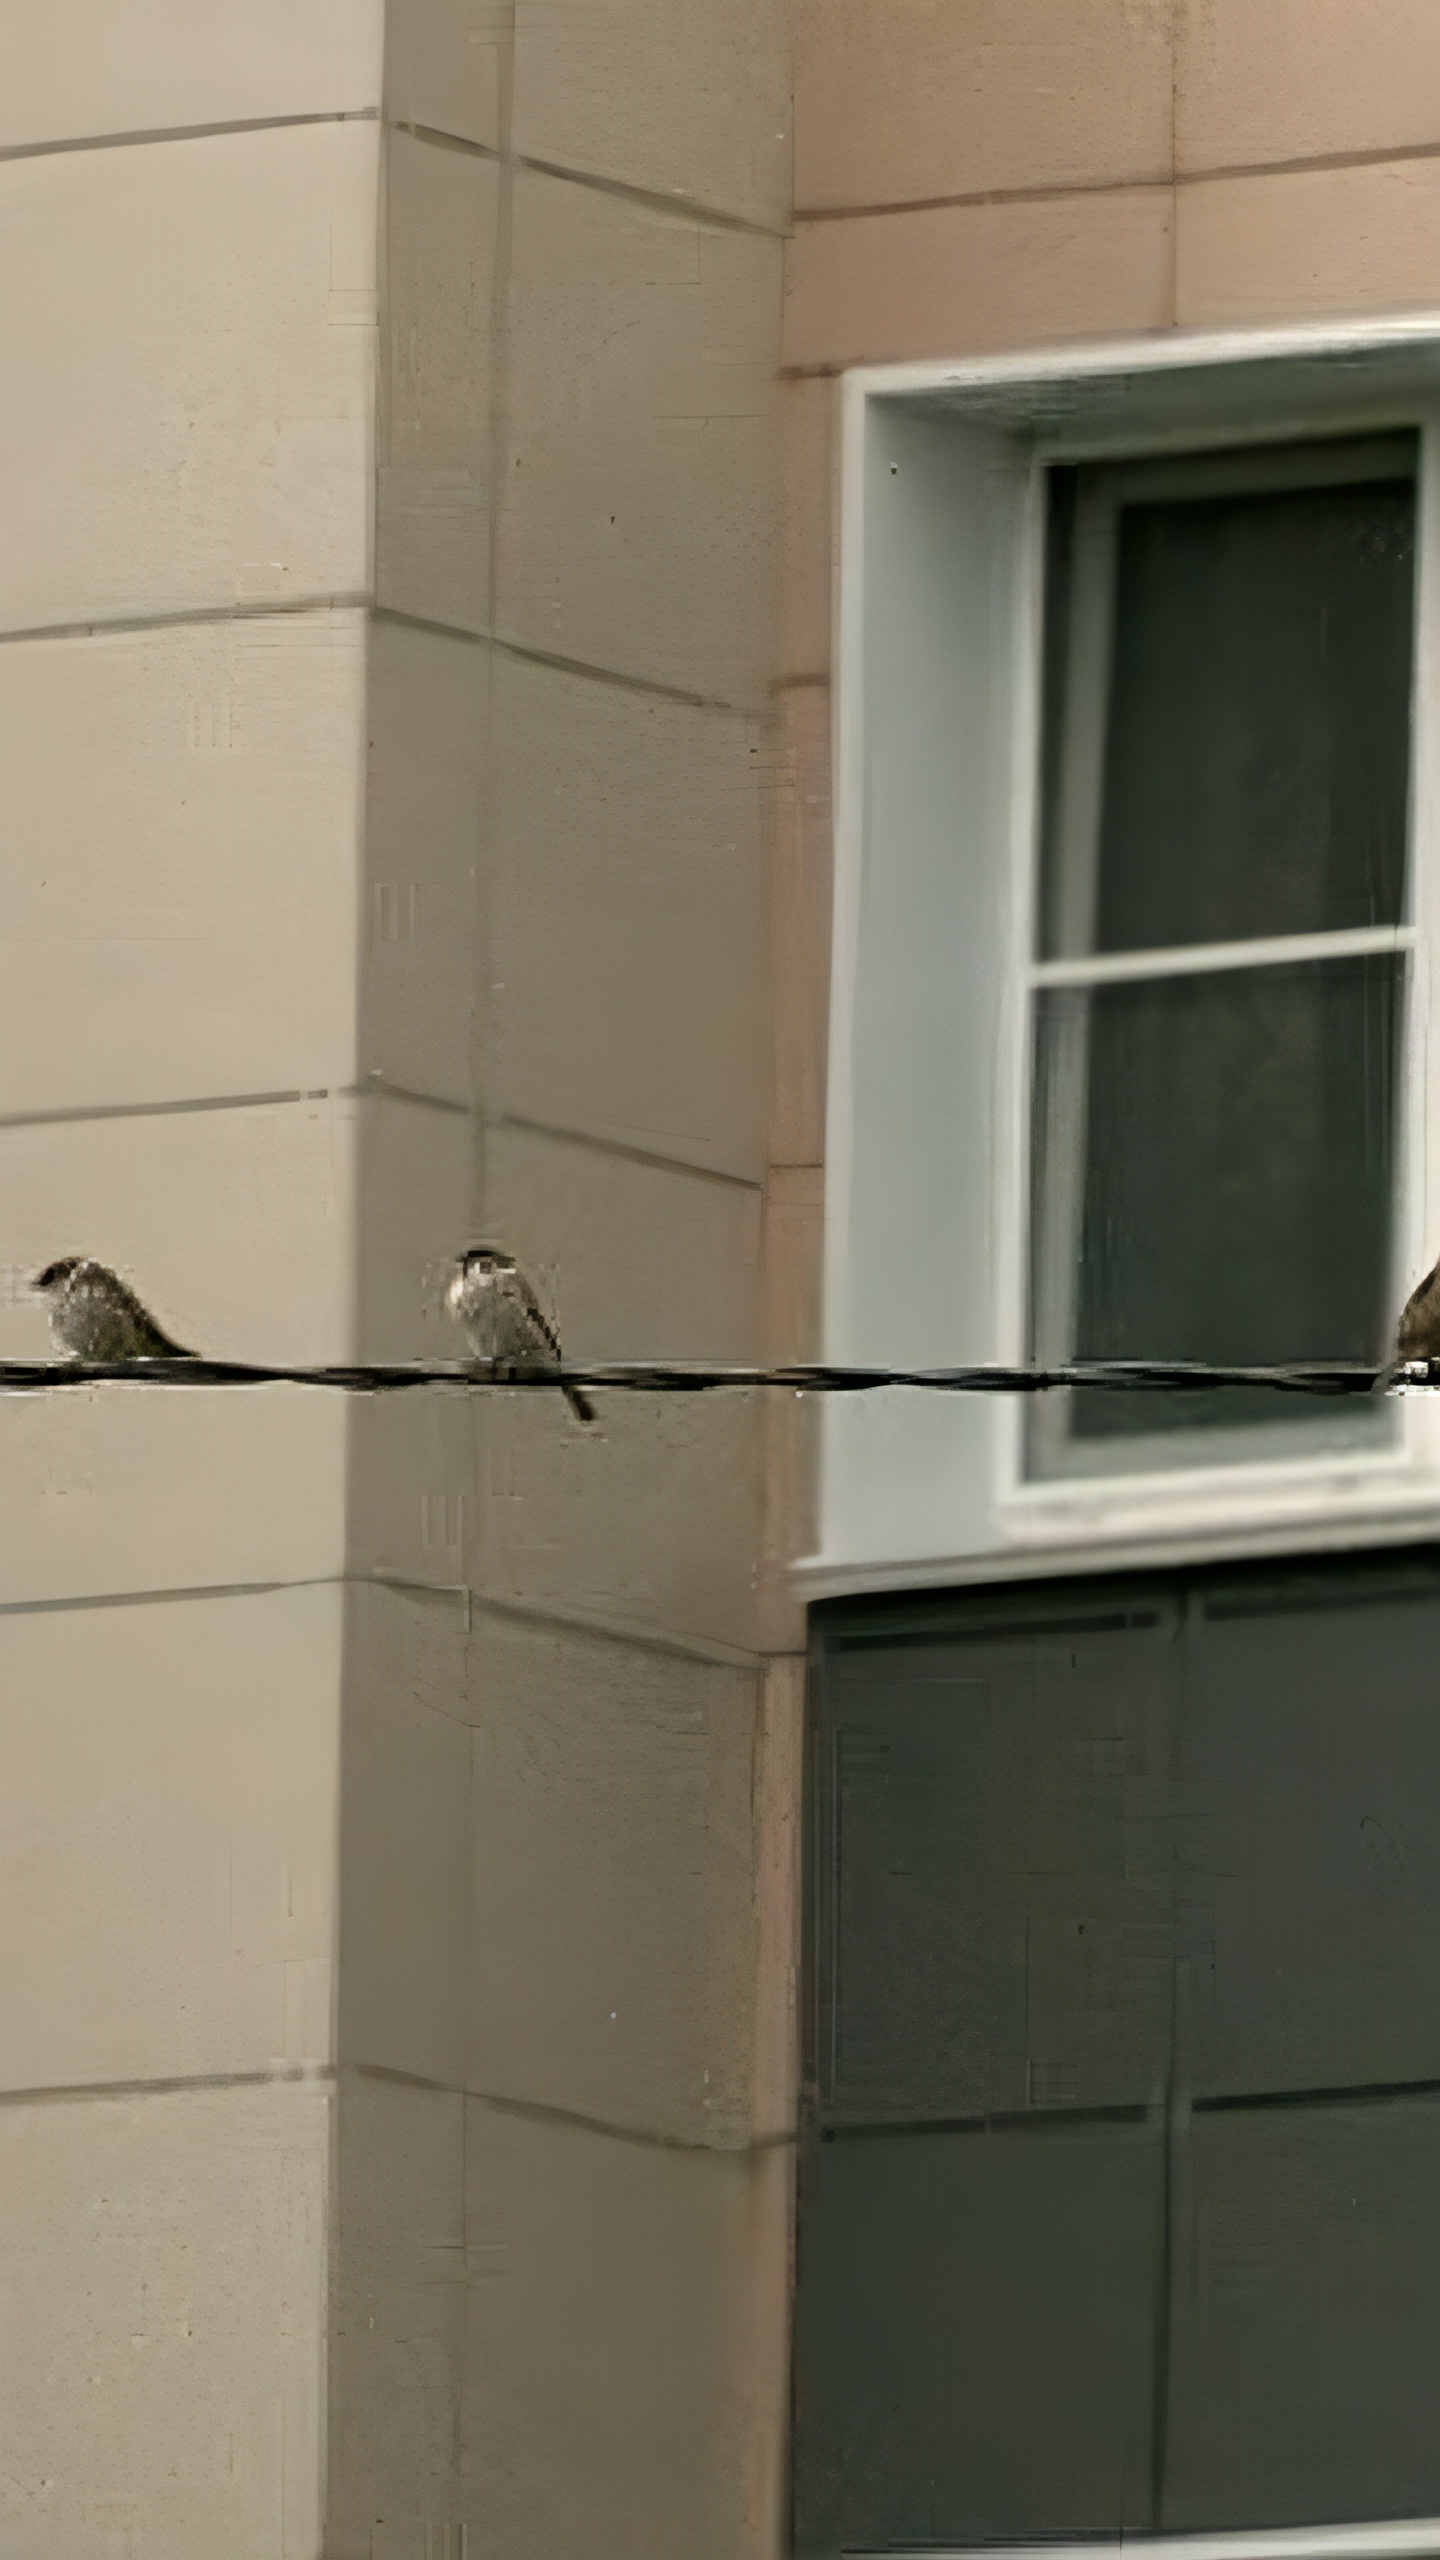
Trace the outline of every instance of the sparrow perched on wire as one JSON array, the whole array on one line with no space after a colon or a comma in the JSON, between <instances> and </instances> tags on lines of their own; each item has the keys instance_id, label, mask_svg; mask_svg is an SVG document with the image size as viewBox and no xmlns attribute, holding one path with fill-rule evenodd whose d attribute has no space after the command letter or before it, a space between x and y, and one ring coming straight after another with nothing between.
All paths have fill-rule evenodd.
<instances>
[{"instance_id":1,"label":"sparrow perched on wire","mask_svg":"<svg viewBox=\"0 0 1440 2560\"><path fill-rule=\"evenodd\" d=\"M562 1356L559 1337L513 1257L490 1247L467 1249L454 1264L443 1296L448 1312L462 1328L477 1359L501 1370L544 1371L560 1366ZM594 1407L580 1391L561 1380L562 1392L576 1417L587 1424L594 1419Z\"/></svg>"},{"instance_id":2,"label":"sparrow perched on wire","mask_svg":"<svg viewBox=\"0 0 1440 2560\"><path fill-rule=\"evenodd\" d=\"M30 1285L45 1302L52 1340L57 1351L89 1363L103 1364L166 1358L192 1358L197 1355L170 1339L123 1280L103 1264L91 1259L71 1256L50 1263Z\"/></svg>"},{"instance_id":3,"label":"sparrow perched on wire","mask_svg":"<svg viewBox=\"0 0 1440 2560\"><path fill-rule=\"evenodd\" d=\"M1440 1358L1440 1263L1436 1264L1411 1294L1402 1312L1397 1330L1396 1359L1400 1363Z\"/></svg>"},{"instance_id":4,"label":"sparrow perched on wire","mask_svg":"<svg viewBox=\"0 0 1440 2560\"><path fill-rule=\"evenodd\" d=\"M1440 1263L1436 1264L1410 1295L1400 1316L1392 1359L1376 1374L1376 1392L1385 1392L1408 1367L1440 1359Z\"/></svg>"}]
</instances>

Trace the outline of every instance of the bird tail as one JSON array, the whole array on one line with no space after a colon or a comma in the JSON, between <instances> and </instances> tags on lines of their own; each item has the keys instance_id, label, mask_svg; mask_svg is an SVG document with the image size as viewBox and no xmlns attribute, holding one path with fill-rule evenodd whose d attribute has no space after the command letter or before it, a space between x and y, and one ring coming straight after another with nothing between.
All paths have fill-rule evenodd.
<instances>
[{"instance_id":1,"label":"bird tail","mask_svg":"<svg viewBox=\"0 0 1440 2560\"><path fill-rule=\"evenodd\" d=\"M573 1413L580 1422L586 1424L591 1423L595 1417L595 1410L593 1404L580 1390L562 1381L562 1390Z\"/></svg>"}]
</instances>

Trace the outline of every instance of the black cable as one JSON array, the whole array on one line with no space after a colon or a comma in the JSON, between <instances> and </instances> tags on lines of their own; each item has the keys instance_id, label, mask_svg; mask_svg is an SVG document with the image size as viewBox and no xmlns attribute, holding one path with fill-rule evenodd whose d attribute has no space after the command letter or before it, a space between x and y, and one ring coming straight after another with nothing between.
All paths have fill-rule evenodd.
<instances>
[{"instance_id":1,"label":"black cable","mask_svg":"<svg viewBox=\"0 0 1440 2560\"><path fill-rule=\"evenodd\" d=\"M951 1368L901 1368L800 1364L764 1368L733 1365L627 1362L526 1371L446 1364L271 1365L186 1357L117 1363L0 1361L0 1394L113 1383L198 1387L274 1385L327 1386L349 1392L382 1393L426 1386L555 1388L560 1384L601 1391L652 1394L778 1389L799 1393L860 1393L899 1387L942 1393L1030 1394L1063 1389L1184 1390L1262 1387L1281 1393L1336 1396L1369 1394L1390 1381L1390 1369L1351 1363L1296 1363L1247 1367L1156 1361L1073 1363L1047 1368L979 1365ZM1403 1373L1407 1383L1431 1384L1429 1364L1417 1363Z\"/></svg>"}]
</instances>

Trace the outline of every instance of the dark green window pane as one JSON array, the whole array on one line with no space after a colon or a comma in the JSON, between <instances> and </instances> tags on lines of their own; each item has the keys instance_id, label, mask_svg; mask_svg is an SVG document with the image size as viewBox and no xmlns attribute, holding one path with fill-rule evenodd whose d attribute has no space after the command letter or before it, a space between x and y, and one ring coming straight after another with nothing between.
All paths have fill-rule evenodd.
<instances>
[{"instance_id":1,"label":"dark green window pane","mask_svg":"<svg viewBox=\"0 0 1440 2560\"><path fill-rule=\"evenodd\" d=\"M1158 1619L1151 1635L1098 1633L1082 1622L1015 1647L922 1648L880 1695L862 1671L838 1684L825 1798L835 1863L829 1939L822 1968L825 2021L821 2084L827 2123L932 2120L1069 2105L1146 2103L1163 2080L1170 2027L1169 1834L1150 1817L1152 1791L1166 1781L1162 1699L1172 1650L1169 1620Z\"/></svg>"},{"instance_id":2,"label":"dark green window pane","mask_svg":"<svg viewBox=\"0 0 1440 2560\"><path fill-rule=\"evenodd\" d=\"M1374 2099L1365 2104L1195 2113L1181 2141L1174 2215L1175 2286L1161 2522L1169 2531L1247 2529L1435 2515L1440 2501L1440 2100Z\"/></svg>"},{"instance_id":3,"label":"dark green window pane","mask_svg":"<svg viewBox=\"0 0 1440 2560\"><path fill-rule=\"evenodd\" d=\"M1200 2098L1440 2080L1440 1601L1422 1558L1411 1587L1386 1588L1313 1569L1291 1589L1210 1583L1188 1617L1181 1776L1180 1884L1195 1918L1195 1959L1180 1979L1176 2013L1177 2078Z\"/></svg>"},{"instance_id":4,"label":"dark green window pane","mask_svg":"<svg viewBox=\"0 0 1440 2560\"><path fill-rule=\"evenodd\" d=\"M1012 2130L834 2135L808 2150L800 2168L793 2447L794 2546L798 2558L974 2546L992 2538L1144 2530L1152 2520L1153 2348L1163 2233L1163 2135L1144 2122L1097 2125L1065 2123Z\"/></svg>"},{"instance_id":5,"label":"dark green window pane","mask_svg":"<svg viewBox=\"0 0 1440 2560\"><path fill-rule=\"evenodd\" d=\"M1047 991L1037 997L1036 1099L1037 1129L1033 1288L1036 1346L1042 1358L1178 1360L1234 1365L1379 1359L1389 1338L1391 1209L1404 963L1391 955ZM1299 1400L1259 1389L1191 1393L1076 1393L1070 1427L1082 1439L1296 1418Z\"/></svg>"},{"instance_id":6,"label":"dark green window pane","mask_svg":"<svg viewBox=\"0 0 1440 2560\"><path fill-rule=\"evenodd\" d=\"M817 2132L801 2145L794 2337L794 2546L803 2559L1136 2530L1207 2531L1435 2515L1440 2495L1440 2113L1435 2016L1440 1944L1440 1547L1365 1558L1294 1559L1069 1586L824 1605L817 1613L811 1927L822 1940L817 2007L863 2009L901 2107L882 2129L839 2122L821 2073ZM1152 2107L1125 2103L1135 2082L1118 2043L1104 2073L1005 2121L935 2126L930 2065L971 2047L1009 2072L1014 2019L975 1995L968 1940L989 1909L1003 1938L1022 1876L1029 1907L1089 1923L1117 1842L1153 1907L1130 1952L1167 1976ZM1106 1968L1054 1973L1043 1930L1026 1929L1026 2051L1094 2052L1090 2022L1124 1984ZM826 1926L848 1856L866 1897L836 1934ZM894 2036L879 2014L886 1985L905 2026ZM854 1781L837 1825L832 1773ZM899 1792L878 1776L888 1740ZM867 1914L884 1948L860 1943ZM973 1732L951 1751L951 1721Z\"/></svg>"},{"instance_id":7,"label":"dark green window pane","mask_svg":"<svg viewBox=\"0 0 1440 2560\"><path fill-rule=\"evenodd\" d=\"M1393 923L1401 918L1406 866L1415 525L1414 482L1389 481L1119 503L1102 561L1064 558L1068 510L1061 495L1052 507L1051 644L1044 949L1060 950L1061 867L1097 860L1090 934L1067 937L1071 951L1157 948ZM1103 731L1101 804L1096 852L1066 841L1058 797L1061 731L1097 719ZM1068 626L1066 606L1073 577L1103 580L1111 603L1108 671L1090 662L1103 644L1091 626ZM1065 651L1079 647L1088 662L1069 666Z\"/></svg>"}]
</instances>

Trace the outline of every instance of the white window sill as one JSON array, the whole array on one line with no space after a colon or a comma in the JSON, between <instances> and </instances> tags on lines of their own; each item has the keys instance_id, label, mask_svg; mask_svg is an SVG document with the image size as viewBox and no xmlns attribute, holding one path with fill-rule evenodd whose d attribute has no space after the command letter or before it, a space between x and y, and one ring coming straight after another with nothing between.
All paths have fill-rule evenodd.
<instances>
[{"instance_id":1,"label":"white window sill","mask_svg":"<svg viewBox=\"0 0 1440 2560\"><path fill-rule=\"evenodd\" d=\"M1167 1567L1173 1564L1440 1539L1440 1466L1422 1451L1404 1450L1274 1466L1261 1464L1110 1478L1103 1483L1021 1486L996 1501L983 1524L971 1521L959 1537L894 1544L876 1535L832 1536L794 1567L796 1587L805 1599L1050 1575Z\"/></svg>"},{"instance_id":2,"label":"white window sill","mask_svg":"<svg viewBox=\"0 0 1440 2560\"><path fill-rule=\"evenodd\" d=\"M1375 1517L1387 1520L1412 1515L1440 1526L1440 1472L1402 1453L1389 1451L1321 1462L1233 1467L1112 1478L1104 1484L1021 1486L996 1506L1007 1542L1017 1547L1078 1548L1100 1544L1157 1545L1224 1532L1244 1543L1279 1527L1297 1534L1322 1524L1353 1525Z\"/></svg>"}]
</instances>

